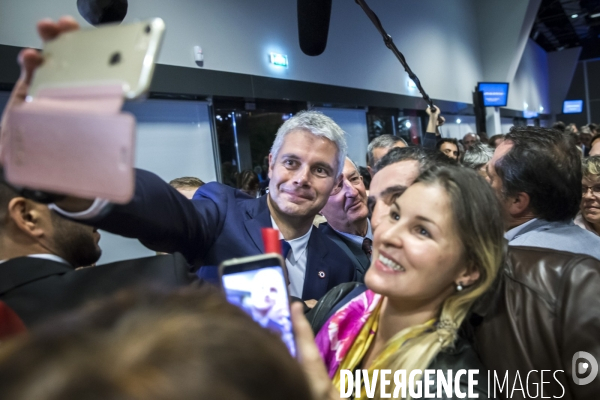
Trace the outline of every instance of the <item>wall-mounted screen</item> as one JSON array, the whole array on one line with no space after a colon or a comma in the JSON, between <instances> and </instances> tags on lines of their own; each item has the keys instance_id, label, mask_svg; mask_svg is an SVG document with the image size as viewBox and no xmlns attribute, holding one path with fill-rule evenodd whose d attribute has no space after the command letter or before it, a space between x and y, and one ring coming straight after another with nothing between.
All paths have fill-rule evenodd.
<instances>
[{"instance_id":1,"label":"wall-mounted screen","mask_svg":"<svg viewBox=\"0 0 600 400\"><path fill-rule=\"evenodd\" d=\"M509 85L508 83L490 82L479 82L478 85L478 91L483 92L484 107L505 107L507 103Z\"/></svg>"},{"instance_id":2,"label":"wall-mounted screen","mask_svg":"<svg viewBox=\"0 0 600 400\"><path fill-rule=\"evenodd\" d=\"M569 114L582 113L583 109L583 100L565 100L563 103L563 114Z\"/></svg>"}]
</instances>

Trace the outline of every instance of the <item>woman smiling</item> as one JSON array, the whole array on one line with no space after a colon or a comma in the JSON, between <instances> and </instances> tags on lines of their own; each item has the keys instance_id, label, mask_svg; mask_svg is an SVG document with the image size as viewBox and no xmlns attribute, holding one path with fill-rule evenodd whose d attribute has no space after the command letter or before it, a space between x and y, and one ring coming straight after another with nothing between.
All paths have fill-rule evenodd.
<instances>
[{"instance_id":1,"label":"woman smiling","mask_svg":"<svg viewBox=\"0 0 600 400\"><path fill-rule=\"evenodd\" d=\"M458 335L458 330L473 304L491 285L501 264L503 243L503 224L496 197L489 185L474 171L458 167L445 166L429 169L393 203L388 216L380 224L374 234L373 261L365 277L365 284L357 287L339 301L332 301L332 296L341 297L335 289L320 302L329 306L315 308L322 318L313 315L312 321L327 319L317 335L316 341L336 390L340 388L340 374L342 370L367 370L370 377L378 369L406 370L406 377L413 370L436 369L457 371L461 369L479 369L478 384L474 388L481 398L487 398L485 379L486 373L469 343ZM462 393L467 391L466 376L461 382ZM428 390L437 393L435 382Z\"/></svg>"},{"instance_id":2,"label":"woman smiling","mask_svg":"<svg viewBox=\"0 0 600 400\"><path fill-rule=\"evenodd\" d=\"M582 197L580 213L575 217L575 224L600 236L600 156L591 156L583 161L582 168L583 175L582 182Z\"/></svg>"}]
</instances>

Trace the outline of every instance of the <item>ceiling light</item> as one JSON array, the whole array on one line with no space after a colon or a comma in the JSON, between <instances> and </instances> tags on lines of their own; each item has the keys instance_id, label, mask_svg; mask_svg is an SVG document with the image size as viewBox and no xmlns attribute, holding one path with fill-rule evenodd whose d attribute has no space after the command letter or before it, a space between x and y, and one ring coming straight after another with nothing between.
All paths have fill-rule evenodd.
<instances>
[{"instance_id":1,"label":"ceiling light","mask_svg":"<svg viewBox=\"0 0 600 400\"><path fill-rule=\"evenodd\" d=\"M405 126L407 129L410 129L412 125L410 121L406 121Z\"/></svg>"},{"instance_id":2,"label":"ceiling light","mask_svg":"<svg viewBox=\"0 0 600 400\"><path fill-rule=\"evenodd\" d=\"M270 53L269 57L270 63L274 65L275 66L281 67L288 68L288 60L287 55L285 55L274 53Z\"/></svg>"},{"instance_id":3,"label":"ceiling light","mask_svg":"<svg viewBox=\"0 0 600 400\"><path fill-rule=\"evenodd\" d=\"M600 13L597 13L590 15L590 18L595 18L600 17Z\"/></svg>"},{"instance_id":4,"label":"ceiling light","mask_svg":"<svg viewBox=\"0 0 600 400\"><path fill-rule=\"evenodd\" d=\"M456 119L456 123L459 124L462 122L461 119Z\"/></svg>"},{"instance_id":5,"label":"ceiling light","mask_svg":"<svg viewBox=\"0 0 600 400\"><path fill-rule=\"evenodd\" d=\"M578 14L572 14L571 17L572 18L574 19L578 17Z\"/></svg>"}]
</instances>

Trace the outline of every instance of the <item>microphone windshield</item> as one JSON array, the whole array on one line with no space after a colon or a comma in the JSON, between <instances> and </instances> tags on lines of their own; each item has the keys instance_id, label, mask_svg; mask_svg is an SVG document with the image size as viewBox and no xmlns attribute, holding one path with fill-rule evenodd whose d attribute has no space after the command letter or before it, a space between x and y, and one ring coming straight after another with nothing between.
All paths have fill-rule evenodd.
<instances>
[{"instance_id":1,"label":"microphone windshield","mask_svg":"<svg viewBox=\"0 0 600 400\"><path fill-rule=\"evenodd\" d=\"M126 15L128 7L128 3L127 0L77 0L77 6L80 14L86 21L93 25L98 25L106 23L122 22Z\"/></svg>"},{"instance_id":2,"label":"microphone windshield","mask_svg":"<svg viewBox=\"0 0 600 400\"><path fill-rule=\"evenodd\" d=\"M329 26L332 4L332 0L297 0L298 26L300 48L306 55L315 56L322 54L326 47L328 35Z\"/></svg>"}]
</instances>

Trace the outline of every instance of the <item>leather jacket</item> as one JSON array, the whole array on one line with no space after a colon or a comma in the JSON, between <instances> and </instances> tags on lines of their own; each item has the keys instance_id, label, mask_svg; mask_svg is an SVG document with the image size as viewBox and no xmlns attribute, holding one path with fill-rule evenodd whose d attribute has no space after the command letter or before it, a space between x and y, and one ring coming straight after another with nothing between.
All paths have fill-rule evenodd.
<instances>
[{"instance_id":1,"label":"leather jacket","mask_svg":"<svg viewBox=\"0 0 600 400\"><path fill-rule=\"evenodd\" d=\"M478 375L474 375L477 382L473 388L473 392L478 395L477 399L490 399L494 397L487 397L487 389L488 385L487 372L470 343L459 335L453 347L445 349L436 356L427 369L440 370L445 373L450 369L454 375L459 370L478 370ZM351 282L338 285L329 291L306 316L316 334L332 314L353 298L367 289L363 283ZM460 381L460 389L462 393L468 394L468 375L462 375ZM455 396L445 396L445 390L441 390L442 395L434 399L447 400L455 398L470 398ZM430 386L430 393L437 393L437 382Z\"/></svg>"},{"instance_id":2,"label":"leather jacket","mask_svg":"<svg viewBox=\"0 0 600 400\"><path fill-rule=\"evenodd\" d=\"M510 247L502 270L499 275L494 288L475 306L471 320L475 332L474 344L485 366L499 377L501 384L508 372L507 384L500 398L525 399L534 398L543 381L543 396L565 399L598 399L600 395L600 375L587 385L574 384L573 369L583 363L576 362L578 358L592 368L600 362L600 261L588 256L537 248ZM596 360L584 360L580 355L574 358L575 354L582 351L588 353ZM493 374L490 385L495 383ZM542 393L538 393L537 398L542 398ZM501 394L497 385L496 393ZM584 373L580 377L591 375Z\"/></svg>"}]
</instances>

